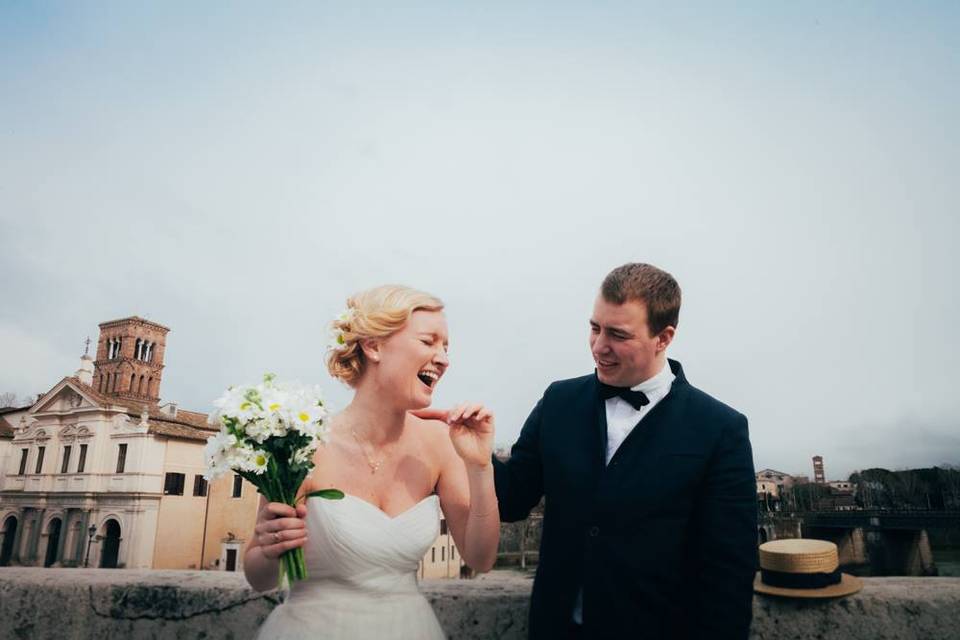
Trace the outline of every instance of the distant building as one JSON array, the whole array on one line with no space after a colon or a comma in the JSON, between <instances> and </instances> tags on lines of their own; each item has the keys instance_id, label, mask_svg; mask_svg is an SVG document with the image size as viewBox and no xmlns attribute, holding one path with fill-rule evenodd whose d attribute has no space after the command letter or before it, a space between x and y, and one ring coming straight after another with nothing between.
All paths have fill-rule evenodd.
<instances>
[{"instance_id":1,"label":"distant building","mask_svg":"<svg viewBox=\"0 0 960 640\"><path fill-rule=\"evenodd\" d=\"M2 489L10 458L12 454L12 448L11 443L20 420L29 410L29 406L25 407L10 407L0 408L0 489Z\"/></svg>"},{"instance_id":2,"label":"distant building","mask_svg":"<svg viewBox=\"0 0 960 640\"><path fill-rule=\"evenodd\" d=\"M819 455L813 457L814 481L817 484L825 484L826 482L823 462L823 458Z\"/></svg>"},{"instance_id":3,"label":"distant building","mask_svg":"<svg viewBox=\"0 0 960 640\"><path fill-rule=\"evenodd\" d=\"M446 519L442 517L440 525L440 535L420 561L417 574L419 578L459 578L464 568L464 563L458 552L447 525Z\"/></svg>"},{"instance_id":4,"label":"distant building","mask_svg":"<svg viewBox=\"0 0 960 640\"><path fill-rule=\"evenodd\" d=\"M832 481L827 484L831 489L838 493L853 493L855 489L854 483L847 481Z\"/></svg>"},{"instance_id":5,"label":"distant building","mask_svg":"<svg viewBox=\"0 0 960 640\"><path fill-rule=\"evenodd\" d=\"M781 490L784 488L789 488L794 484L795 480L793 476L789 474L772 469L764 469L756 473L756 479L758 483L763 482L775 485Z\"/></svg>"},{"instance_id":6,"label":"distant building","mask_svg":"<svg viewBox=\"0 0 960 640\"><path fill-rule=\"evenodd\" d=\"M767 495L773 498L779 498L780 492L779 486L771 482L761 481L757 481L757 491L758 495Z\"/></svg>"},{"instance_id":7,"label":"distant building","mask_svg":"<svg viewBox=\"0 0 960 640\"><path fill-rule=\"evenodd\" d=\"M780 510L785 488L787 491L793 484L793 477L788 474L772 469L764 469L756 473L757 497L759 508L768 511L775 511Z\"/></svg>"},{"instance_id":8,"label":"distant building","mask_svg":"<svg viewBox=\"0 0 960 640\"><path fill-rule=\"evenodd\" d=\"M839 491L831 488L829 496L820 500L820 509L824 510L843 511L849 511L861 508L856 503L853 491Z\"/></svg>"}]
</instances>

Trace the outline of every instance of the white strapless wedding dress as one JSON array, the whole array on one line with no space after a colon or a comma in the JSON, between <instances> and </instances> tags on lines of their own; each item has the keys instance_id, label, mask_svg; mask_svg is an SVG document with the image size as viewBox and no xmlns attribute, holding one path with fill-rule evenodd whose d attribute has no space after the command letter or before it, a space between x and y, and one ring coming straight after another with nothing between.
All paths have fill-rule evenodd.
<instances>
[{"instance_id":1,"label":"white strapless wedding dress","mask_svg":"<svg viewBox=\"0 0 960 640\"><path fill-rule=\"evenodd\" d=\"M286 601L273 610L259 631L258 640L313 639L441 640L445 637L431 606L418 589L416 574L419 562L439 535L440 511L437 495L431 495L392 519L370 502L348 495L341 500L308 499L306 520L309 539L304 549L308 578L293 584Z\"/></svg>"}]
</instances>

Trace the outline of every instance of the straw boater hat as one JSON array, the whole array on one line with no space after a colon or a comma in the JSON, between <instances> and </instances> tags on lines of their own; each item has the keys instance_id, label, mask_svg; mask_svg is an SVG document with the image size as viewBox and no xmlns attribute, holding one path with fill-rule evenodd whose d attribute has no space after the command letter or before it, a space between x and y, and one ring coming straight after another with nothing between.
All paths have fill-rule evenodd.
<instances>
[{"instance_id":1,"label":"straw boater hat","mask_svg":"<svg viewBox=\"0 0 960 640\"><path fill-rule=\"evenodd\" d=\"M754 590L759 593L778 596L805 598L826 598L843 596L858 592L862 587L862 582L856 577L840 572L837 547L833 542L809 539L785 539L765 543L759 546L760 571L755 577Z\"/></svg>"}]
</instances>

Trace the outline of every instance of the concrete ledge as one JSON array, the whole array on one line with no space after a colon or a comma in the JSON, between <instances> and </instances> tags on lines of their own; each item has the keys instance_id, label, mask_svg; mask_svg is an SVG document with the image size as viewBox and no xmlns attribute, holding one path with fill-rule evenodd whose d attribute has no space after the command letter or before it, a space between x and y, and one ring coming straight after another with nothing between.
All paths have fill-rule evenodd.
<instances>
[{"instance_id":1,"label":"concrete ledge","mask_svg":"<svg viewBox=\"0 0 960 640\"><path fill-rule=\"evenodd\" d=\"M960 578L931 578L892 577L888 578L863 578L863 591L848 597L823 601L799 601L755 595L751 640L860 640L954 640L960 637Z\"/></svg>"},{"instance_id":2,"label":"concrete ledge","mask_svg":"<svg viewBox=\"0 0 960 640\"><path fill-rule=\"evenodd\" d=\"M218 572L16 568L0 567L0 638L78 640L120 637L168 639L198 638L243 640L250 638L279 600L277 593L257 594L249 589L241 575ZM754 601L754 622L751 637L756 640L864 640L903 639L944 640L960 638L960 578L864 578L865 590L851 597L828 601L793 601L757 596ZM427 580L421 585L449 637L460 639L518 639L526 637L528 599L533 580L516 572L498 571L471 581L451 580Z\"/></svg>"}]
</instances>

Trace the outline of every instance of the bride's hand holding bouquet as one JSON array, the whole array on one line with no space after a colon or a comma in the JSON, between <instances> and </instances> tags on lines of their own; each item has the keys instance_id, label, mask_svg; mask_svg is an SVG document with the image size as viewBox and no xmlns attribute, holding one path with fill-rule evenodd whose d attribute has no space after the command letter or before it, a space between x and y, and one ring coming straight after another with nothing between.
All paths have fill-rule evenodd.
<instances>
[{"instance_id":1,"label":"bride's hand holding bouquet","mask_svg":"<svg viewBox=\"0 0 960 640\"><path fill-rule=\"evenodd\" d=\"M297 494L304 480L314 466L313 458L317 447L327 438L328 428L324 421L327 413L318 387L278 382L272 374L266 374L261 384L230 387L215 403L216 410L210 417L211 422L220 426L220 432L209 438L205 453L207 466L206 479L211 480L233 471L254 485L268 502L259 510L255 532L264 555L269 558L280 558L280 583L285 576L290 581L306 578L306 570L302 548L307 535L304 523L305 507L297 504ZM344 494L336 489L325 489L301 496L300 500L309 497L340 499Z\"/></svg>"}]
</instances>

